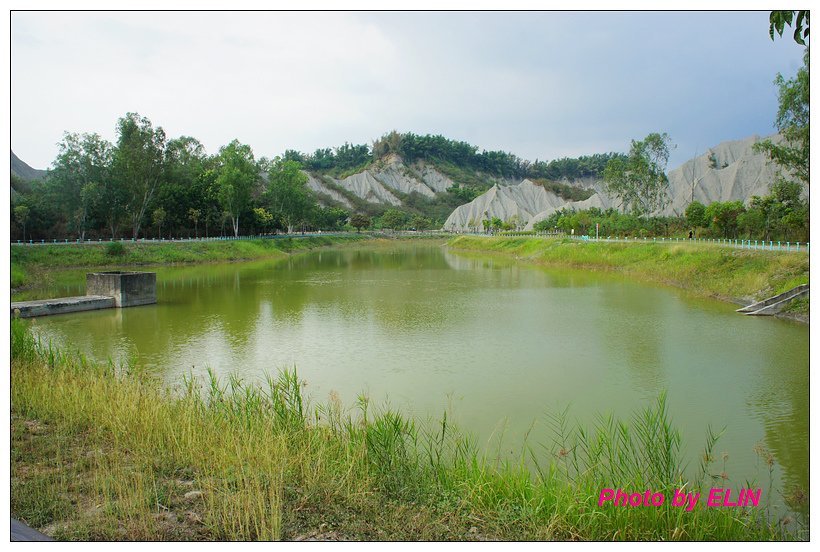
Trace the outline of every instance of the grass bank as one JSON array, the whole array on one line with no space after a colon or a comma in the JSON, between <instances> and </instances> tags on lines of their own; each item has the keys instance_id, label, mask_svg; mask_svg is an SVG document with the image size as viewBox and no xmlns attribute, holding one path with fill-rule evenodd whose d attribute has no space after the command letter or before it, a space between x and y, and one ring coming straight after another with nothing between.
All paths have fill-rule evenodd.
<instances>
[{"instance_id":1,"label":"grass bank","mask_svg":"<svg viewBox=\"0 0 820 552\"><path fill-rule=\"evenodd\" d=\"M293 372L270 378L266 387L251 387L233 378L229 382L185 380L171 391L137 368L95 364L79 356L66 355L34 341L25 321L13 320L11 340L11 432L11 515L59 539L74 540L192 540L313 539L336 540L762 540L790 538L778 520L768 521L766 508L708 508L702 499L691 512L670 505L673 489L704 490L713 485L708 462L689 480L683 476L679 434L669 423L663 395L656 405L623 422L605 417L593 428L570 427L563 415L554 416L554 442L539 446L522 444L520 462L499 463L483 455L444 418L434 427L423 426L395 411L374 411L363 397L352 412L336 401L313 406L301 395L301 383ZM598 497L603 487L664 493L668 498L661 507L598 506ZM714 437L706 442L705 463L710 461Z\"/></svg>"},{"instance_id":2,"label":"grass bank","mask_svg":"<svg viewBox=\"0 0 820 552\"><path fill-rule=\"evenodd\" d=\"M350 235L342 236L316 236L293 238L188 242L115 242L104 244L37 245L33 246L11 244L11 287L15 289L36 285L39 276L45 272L62 269L91 267L97 268L223 262L284 257L291 253L321 247L347 244L367 239L369 235Z\"/></svg>"},{"instance_id":3,"label":"grass bank","mask_svg":"<svg viewBox=\"0 0 820 552\"><path fill-rule=\"evenodd\" d=\"M449 241L448 246L455 250L490 252L500 253L533 263L593 269L618 271L632 276L687 289L697 294L732 302L746 302L765 298L809 282L809 255L771 251L746 250L705 244L678 243L674 244L644 243L600 242L563 239L484 237L461 236ZM803 302L801 307L808 313L808 302Z\"/></svg>"}]
</instances>

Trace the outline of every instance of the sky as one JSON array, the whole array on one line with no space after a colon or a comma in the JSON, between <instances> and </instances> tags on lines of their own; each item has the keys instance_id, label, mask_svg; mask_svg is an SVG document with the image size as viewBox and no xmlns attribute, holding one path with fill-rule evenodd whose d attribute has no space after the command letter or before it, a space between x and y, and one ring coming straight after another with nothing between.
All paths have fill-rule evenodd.
<instances>
[{"instance_id":1,"label":"sky","mask_svg":"<svg viewBox=\"0 0 820 552\"><path fill-rule=\"evenodd\" d=\"M629 150L630 141L654 132L668 132L674 145L669 170L720 142L773 133L777 106L776 73L792 78L802 63L802 50L787 33L773 42L768 36L768 12L40 12L14 11L11 16L11 148L23 161L40 170L52 165L64 132L97 133L114 143L116 120L131 111L146 116L170 137L194 136L213 154L234 138L251 145L256 156L275 157L290 148L305 152L349 143L370 143L389 131L439 134L476 145L479 149L508 151L530 161Z\"/></svg>"}]
</instances>

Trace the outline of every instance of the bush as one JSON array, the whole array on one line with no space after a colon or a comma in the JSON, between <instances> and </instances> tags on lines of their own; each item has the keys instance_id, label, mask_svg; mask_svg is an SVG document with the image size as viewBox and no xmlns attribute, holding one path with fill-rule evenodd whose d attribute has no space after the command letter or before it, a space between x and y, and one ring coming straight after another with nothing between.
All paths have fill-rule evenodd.
<instances>
[{"instance_id":1,"label":"bush","mask_svg":"<svg viewBox=\"0 0 820 552\"><path fill-rule=\"evenodd\" d=\"M126 248L122 242L111 242L105 246L105 251L108 256L116 257L120 257L125 255L127 251Z\"/></svg>"}]
</instances>

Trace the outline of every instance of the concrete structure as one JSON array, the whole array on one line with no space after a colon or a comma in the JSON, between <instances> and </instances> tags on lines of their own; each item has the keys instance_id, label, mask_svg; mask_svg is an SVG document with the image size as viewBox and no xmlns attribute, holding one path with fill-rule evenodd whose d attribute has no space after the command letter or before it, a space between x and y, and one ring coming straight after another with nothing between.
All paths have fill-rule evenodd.
<instances>
[{"instance_id":1,"label":"concrete structure","mask_svg":"<svg viewBox=\"0 0 820 552\"><path fill-rule=\"evenodd\" d=\"M739 312L749 315L755 315L759 316L764 315L770 316L780 312L790 303L796 299L809 296L810 291L809 284L802 284L792 289L762 301L757 302L737 310Z\"/></svg>"},{"instance_id":2,"label":"concrete structure","mask_svg":"<svg viewBox=\"0 0 820 552\"><path fill-rule=\"evenodd\" d=\"M10 518L11 526L10 541L15 542L49 541L53 541L52 538L31 528L25 524L19 521L14 518Z\"/></svg>"},{"instance_id":3,"label":"concrete structure","mask_svg":"<svg viewBox=\"0 0 820 552\"><path fill-rule=\"evenodd\" d=\"M86 295L93 295L113 297L115 306L121 308L156 303L156 273L150 272L101 272L87 274Z\"/></svg>"},{"instance_id":4,"label":"concrete structure","mask_svg":"<svg viewBox=\"0 0 820 552\"><path fill-rule=\"evenodd\" d=\"M40 300L17 302L11 303L11 313L13 317L17 313L22 318L38 317L43 316L109 308L113 308L115 305L113 297L93 295L85 296Z\"/></svg>"},{"instance_id":5,"label":"concrete structure","mask_svg":"<svg viewBox=\"0 0 820 552\"><path fill-rule=\"evenodd\" d=\"M156 273L148 272L101 272L87 274L86 296L17 302L11 303L11 315L26 318L109 308L121 308L156 303Z\"/></svg>"}]
</instances>

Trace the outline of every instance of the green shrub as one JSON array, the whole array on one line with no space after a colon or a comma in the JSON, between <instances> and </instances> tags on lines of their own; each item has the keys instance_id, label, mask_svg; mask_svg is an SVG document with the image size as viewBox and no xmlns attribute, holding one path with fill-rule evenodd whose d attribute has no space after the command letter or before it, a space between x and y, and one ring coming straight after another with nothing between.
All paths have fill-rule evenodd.
<instances>
[{"instance_id":1,"label":"green shrub","mask_svg":"<svg viewBox=\"0 0 820 552\"><path fill-rule=\"evenodd\" d=\"M116 257L120 257L125 255L127 251L126 248L122 242L111 242L105 246L105 251L108 256Z\"/></svg>"}]
</instances>

